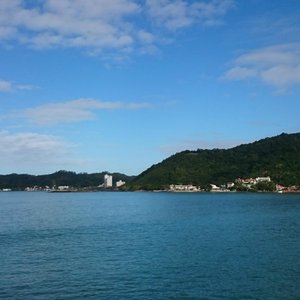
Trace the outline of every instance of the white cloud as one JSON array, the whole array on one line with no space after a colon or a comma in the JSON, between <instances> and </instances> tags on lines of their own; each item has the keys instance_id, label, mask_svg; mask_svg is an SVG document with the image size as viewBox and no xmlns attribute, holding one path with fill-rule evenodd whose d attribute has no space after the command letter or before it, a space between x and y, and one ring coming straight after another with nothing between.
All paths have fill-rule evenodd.
<instances>
[{"instance_id":1,"label":"white cloud","mask_svg":"<svg viewBox=\"0 0 300 300\"><path fill-rule=\"evenodd\" d=\"M0 79L0 92L11 92L17 90L31 90L36 88L38 88L32 85L16 84L10 81Z\"/></svg>"},{"instance_id":2,"label":"white cloud","mask_svg":"<svg viewBox=\"0 0 300 300\"><path fill-rule=\"evenodd\" d=\"M225 73L222 78L230 80L243 80L253 78L257 79L268 85L269 85L279 90L285 90L293 86L300 85L300 43L294 43L292 44L286 44L273 46L255 50L239 56L234 62L234 66Z\"/></svg>"},{"instance_id":3,"label":"white cloud","mask_svg":"<svg viewBox=\"0 0 300 300\"><path fill-rule=\"evenodd\" d=\"M136 14L140 11L140 7L135 1L125 0L47 0L37 3L33 6L27 5L26 0L5 0L0 2L0 36L4 39L13 38L19 42L33 47L40 48L60 46L65 47L82 47L102 49L107 48L119 49L130 46L134 43L135 33L135 28L126 19L131 16Z\"/></svg>"},{"instance_id":4,"label":"white cloud","mask_svg":"<svg viewBox=\"0 0 300 300\"><path fill-rule=\"evenodd\" d=\"M34 48L69 47L84 48L93 53L102 53L106 50L127 53L137 49L142 52L150 52L155 50L155 44L164 39L155 35L147 30L148 25L144 20L154 21L159 27L175 30L190 26L198 21L203 25L213 25L222 22L222 18L232 6L234 0L189 1L185 0L149 0L145 1L129 0L51 0L37 1L15 0L1 0L0 5L0 41L10 42L14 41ZM139 22L140 17L144 19L143 23Z\"/></svg>"},{"instance_id":5,"label":"white cloud","mask_svg":"<svg viewBox=\"0 0 300 300\"><path fill-rule=\"evenodd\" d=\"M7 26L1 26L0 29L0 40L5 40L13 37L16 33L16 32L15 28Z\"/></svg>"},{"instance_id":6,"label":"white cloud","mask_svg":"<svg viewBox=\"0 0 300 300\"><path fill-rule=\"evenodd\" d=\"M185 1L176 1L154 0L148 0L147 3L149 14L158 24L163 25L169 29L177 29L189 26L192 22L192 18L190 18L189 13L189 8Z\"/></svg>"},{"instance_id":7,"label":"white cloud","mask_svg":"<svg viewBox=\"0 0 300 300\"><path fill-rule=\"evenodd\" d=\"M53 125L61 123L68 123L79 122L93 119L95 116L93 111L98 110L112 110L127 109L131 110L140 109L150 108L152 104L146 103L130 103L107 101L102 101L94 99L76 99L78 100L67 101L69 102L47 104L43 105L33 108L28 109L23 112L24 116L33 122L40 125Z\"/></svg>"},{"instance_id":8,"label":"white cloud","mask_svg":"<svg viewBox=\"0 0 300 300\"><path fill-rule=\"evenodd\" d=\"M147 0L146 3L148 10L148 12L151 17L156 23L165 27L170 30L175 30L187 27L197 22L203 25L210 26L217 25L222 23L222 17L232 8L233 4L233 0L224 0L202 1L198 1L192 2L184 0Z\"/></svg>"},{"instance_id":9,"label":"white cloud","mask_svg":"<svg viewBox=\"0 0 300 300\"><path fill-rule=\"evenodd\" d=\"M21 169L25 170L29 168L32 170L36 168L40 168L52 166L57 168L57 166L68 161L72 155L72 151L73 146L56 136L33 133L28 132L22 133L15 133L13 134L6 131L0 131L0 137L1 141L0 146L0 162L2 170L8 169L12 170Z\"/></svg>"},{"instance_id":10,"label":"white cloud","mask_svg":"<svg viewBox=\"0 0 300 300\"><path fill-rule=\"evenodd\" d=\"M249 78L257 76L257 72L256 70L244 67L236 66L238 67L234 67L228 71L227 72L225 76L226 79L236 80L236 79L240 80Z\"/></svg>"},{"instance_id":11,"label":"white cloud","mask_svg":"<svg viewBox=\"0 0 300 300\"><path fill-rule=\"evenodd\" d=\"M12 83L8 81L2 80L0 80L0 92L8 92L12 90Z\"/></svg>"},{"instance_id":12,"label":"white cloud","mask_svg":"<svg viewBox=\"0 0 300 300\"><path fill-rule=\"evenodd\" d=\"M18 90L22 90L27 91L31 90L38 89L38 87L33 85L25 84L17 84L16 86L15 84L15 89Z\"/></svg>"}]
</instances>

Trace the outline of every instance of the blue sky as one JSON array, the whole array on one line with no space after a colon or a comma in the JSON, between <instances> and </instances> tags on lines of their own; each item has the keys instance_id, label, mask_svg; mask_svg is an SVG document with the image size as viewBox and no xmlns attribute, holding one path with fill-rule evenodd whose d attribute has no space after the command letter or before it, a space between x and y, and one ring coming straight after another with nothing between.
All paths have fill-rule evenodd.
<instances>
[{"instance_id":1,"label":"blue sky","mask_svg":"<svg viewBox=\"0 0 300 300\"><path fill-rule=\"evenodd\" d=\"M0 8L0 174L17 173L44 174L63 169L79 172L92 172L109 171L136 175L152 165L181 150L203 148L227 148L284 132L291 133L300 131L300 17L300 2L296 0L197 0L143 0L1 0Z\"/></svg>"}]
</instances>

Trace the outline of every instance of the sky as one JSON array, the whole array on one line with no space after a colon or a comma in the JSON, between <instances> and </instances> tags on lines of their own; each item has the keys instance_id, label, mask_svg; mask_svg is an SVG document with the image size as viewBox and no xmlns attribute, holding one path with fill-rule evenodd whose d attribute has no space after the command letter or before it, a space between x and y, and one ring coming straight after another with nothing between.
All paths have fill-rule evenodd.
<instances>
[{"instance_id":1,"label":"sky","mask_svg":"<svg viewBox=\"0 0 300 300\"><path fill-rule=\"evenodd\" d=\"M229 148L279 134L300 132L300 0L142 0L0 0L0 174L20 173L35 174L47 174L60 170L91 173L106 171L136 175L153 165L182 150Z\"/></svg>"}]
</instances>

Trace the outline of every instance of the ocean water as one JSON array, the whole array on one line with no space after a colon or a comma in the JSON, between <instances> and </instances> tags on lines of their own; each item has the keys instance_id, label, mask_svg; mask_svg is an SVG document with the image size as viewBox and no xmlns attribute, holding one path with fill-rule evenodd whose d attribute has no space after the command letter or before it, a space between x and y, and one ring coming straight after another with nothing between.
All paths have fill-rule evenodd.
<instances>
[{"instance_id":1,"label":"ocean water","mask_svg":"<svg viewBox=\"0 0 300 300\"><path fill-rule=\"evenodd\" d=\"M223 194L203 193L111 193L107 192L89 193L76 193L10 192L0 194L0 299L187 299L300 299L300 195L227 193Z\"/></svg>"}]
</instances>

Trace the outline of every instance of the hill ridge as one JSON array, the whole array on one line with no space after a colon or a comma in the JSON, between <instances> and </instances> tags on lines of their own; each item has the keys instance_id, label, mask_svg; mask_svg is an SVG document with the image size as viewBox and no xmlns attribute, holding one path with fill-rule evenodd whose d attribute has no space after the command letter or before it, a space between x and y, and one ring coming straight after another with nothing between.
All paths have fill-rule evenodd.
<instances>
[{"instance_id":1,"label":"hill ridge","mask_svg":"<svg viewBox=\"0 0 300 300\"><path fill-rule=\"evenodd\" d=\"M228 149L210 149L185 150L172 155L161 162L152 166L133 179L129 186L133 189L159 189L170 184L192 184L204 186L212 183L221 184L243 177L249 177L270 176L277 183L288 185L296 184L300 186L300 133L293 133L291 134L283 133L273 137L269 137L246 144L242 144Z\"/></svg>"}]
</instances>

